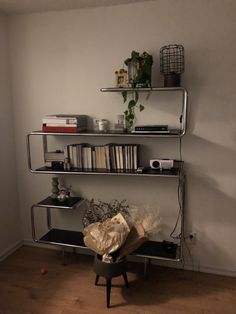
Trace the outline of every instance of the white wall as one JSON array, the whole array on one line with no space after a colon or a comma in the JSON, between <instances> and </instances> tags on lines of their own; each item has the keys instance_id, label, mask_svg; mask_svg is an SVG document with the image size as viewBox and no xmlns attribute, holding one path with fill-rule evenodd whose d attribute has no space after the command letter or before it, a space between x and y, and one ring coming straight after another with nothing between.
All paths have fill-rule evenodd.
<instances>
[{"instance_id":1,"label":"white wall","mask_svg":"<svg viewBox=\"0 0 236 314\"><path fill-rule=\"evenodd\" d=\"M1 15L0 18L0 140L1 144L0 163L0 171L1 177L0 184L1 190L0 213L0 259L4 258L7 255L16 247L20 244L22 238L20 230L19 210L18 205L16 170L14 134L13 127L12 107L11 103L9 71L8 52L7 21L5 17Z\"/></svg>"},{"instance_id":2,"label":"white wall","mask_svg":"<svg viewBox=\"0 0 236 314\"><path fill-rule=\"evenodd\" d=\"M236 2L228 0L201 0L197 1L181 0L160 0L142 3L112 7L16 16L9 19L14 112L18 169L18 186L25 241L31 239L29 209L32 203L37 202L50 193L50 175L31 175L27 169L25 139L27 133L41 127L41 119L45 114L56 113L82 113L97 117L103 117L115 121L115 115L125 110L120 94L102 94L98 89L114 85L114 71L122 67L123 60L128 57L133 49L140 51L146 50L154 56L153 85L161 85L163 80L159 73L159 49L164 45L170 43L182 43L186 51L186 70L183 76L183 85L188 89L190 97L189 132L183 139L183 158L186 162L187 184L186 207L186 233L192 231L197 233L197 243L191 246L194 264L197 269L235 275L236 268L235 223L236 219L235 196L236 179L235 164L236 155L235 139L236 135L235 122L236 114L235 97L236 65L235 44L236 22L235 18ZM103 199L124 198L133 203L147 203L160 208L163 220L163 233L168 233L173 226L177 211L176 182L164 179L109 177L76 177L70 176L66 178L66 184L72 184L74 192L89 198L93 197ZM152 93L149 101L142 100L146 111L137 117L139 122L162 122L164 118L172 118L172 108L169 104L170 97ZM145 140L144 159L155 157L167 157L178 158L178 141L172 139L156 140ZM62 220L73 229L79 225L78 217L73 213L71 222L64 211L55 216L58 223ZM171 227L164 226L167 222L172 223ZM40 146L35 149L37 155L40 151ZM96 143L95 139L90 139L91 143ZM143 143L138 138L135 142ZM97 142L109 142L101 140Z\"/></svg>"}]
</instances>

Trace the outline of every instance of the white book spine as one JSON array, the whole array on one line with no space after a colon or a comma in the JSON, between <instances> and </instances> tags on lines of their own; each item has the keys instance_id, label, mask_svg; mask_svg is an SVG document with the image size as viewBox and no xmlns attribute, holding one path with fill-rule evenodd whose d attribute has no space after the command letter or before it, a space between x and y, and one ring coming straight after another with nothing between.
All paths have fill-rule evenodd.
<instances>
[{"instance_id":1,"label":"white book spine","mask_svg":"<svg viewBox=\"0 0 236 314\"><path fill-rule=\"evenodd\" d=\"M90 169L91 171L92 167L92 147L88 146L90 147L87 147L87 157L88 169Z\"/></svg>"},{"instance_id":2,"label":"white book spine","mask_svg":"<svg viewBox=\"0 0 236 314\"><path fill-rule=\"evenodd\" d=\"M73 145L72 148L73 159L74 167L77 168L78 168L78 162L77 149L77 145Z\"/></svg>"},{"instance_id":3,"label":"white book spine","mask_svg":"<svg viewBox=\"0 0 236 314\"><path fill-rule=\"evenodd\" d=\"M125 170L126 170L130 169L128 167L128 147L129 146L125 145L124 150L125 164Z\"/></svg>"},{"instance_id":4,"label":"white book spine","mask_svg":"<svg viewBox=\"0 0 236 314\"><path fill-rule=\"evenodd\" d=\"M120 165L120 169L123 170L124 168L123 153L123 149L122 145L119 145L119 151Z\"/></svg>"},{"instance_id":5,"label":"white book spine","mask_svg":"<svg viewBox=\"0 0 236 314\"><path fill-rule=\"evenodd\" d=\"M82 157L83 169L84 169L88 168L87 161L87 152L86 147L82 147Z\"/></svg>"},{"instance_id":6,"label":"white book spine","mask_svg":"<svg viewBox=\"0 0 236 314\"><path fill-rule=\"evenodd\" d=\"M74 167L73 152L73 148L72 147L74 146L70 145L68 146L69 158L71 167Z\"/></svg>"},{"instance_id":7,"label":"white book spine","mask_svg":"<svg viewBox=\"0 0 236 314\"><path fill-rule=\"evenodd\" d=\"M61 125L68 124L77 124L77 119L61 118L43 118L42 121L43 124L57 124Z\"/></svg>"},{"instance_id":8,"label":"white book spine","mask_svg":"<svg viewBox=\"0 0 236 314\"><path fill-rule=\"evenodd\" d=\"M120 170L121 169L120 166L119 149L119 146L117 145L116 147L115 145L116 157L117 170Z\"/></svg>"},{"instance_id":9,"label":"white book spine","mask_svg":"<svg viewBox=\"0 0 236 314\"><path fill-rule=\"evenodd\" d=\"M107 144L105 147L106 161L106 168L107 170L111 170L110 157L109 147Z\"/></svg>"},{"instance_id":10,"label":"white book spine","mask_svg":"<svg viewBox=\"0 0 236 314\"><path fill-rule=\"evenodd\" d=\"M137 145L134 145L133 147L133 151L134 165L134 170L137 170L138 166L138 149Z\"/></svg>"}]
</instances>

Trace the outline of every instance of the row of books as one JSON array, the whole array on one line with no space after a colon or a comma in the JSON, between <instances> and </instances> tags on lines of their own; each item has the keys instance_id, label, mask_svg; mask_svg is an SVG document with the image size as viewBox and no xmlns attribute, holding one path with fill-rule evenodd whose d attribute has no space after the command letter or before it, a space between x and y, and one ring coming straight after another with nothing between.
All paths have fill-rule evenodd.
<instances>
[{"instance_id":1,"label":"row of books","mask_svg":"<svg viewBox=\"0 0 236 314\"><path fill-rule=\"evenodd\" d=\"M59 114L57 115L49 115L45 116L42 120L42 130L43 132L68 133L75 133L79 132L86 131L88 127L88 116L84 115L79 115L73 114L69 115L65 114Z\"/></svg>"},{"instance_id":2,"label":"row of books","mask_svg":"<svg viewBox=\"0 0 236 314\"><path fill-rule=\"evenodd\" d=\"M112 170L134 170L138 169L139 145L135 144L116 144L96 145L92 145L85 143L82 144L72 144L64 146L64 152L55 152L54 157L50 160L49 156L53 156L53 153L49 152L45 159L46 161L46 166L50 167L53 160L68 162L70 167L71 168L93 170L101 169Z\"/></svg>"}]
</instances>

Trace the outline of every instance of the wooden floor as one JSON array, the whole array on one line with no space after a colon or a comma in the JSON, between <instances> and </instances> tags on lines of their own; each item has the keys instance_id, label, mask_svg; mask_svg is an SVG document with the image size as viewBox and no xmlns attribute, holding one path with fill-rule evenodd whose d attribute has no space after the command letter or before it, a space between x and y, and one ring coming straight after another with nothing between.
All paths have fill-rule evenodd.
<instances>
[{"instance_id":1,"label":"wooden floor","mask_svg":"<svg viewBox=\"0 0 236 314\"><path fill-rule=\"evenodd\" d=\"M105 302L105 289L103 279L100 286L94 286L95 275L92 270L92 258L87 256L69 254L67 267L61 265L61 253L57 251L38 248L23 247L0 264L0 314L71 314L128 313L146 314L150 313L161 314L236 314L236 278L226 277L158 267L152 266L149 279L142 278L143 268L137 263L128 265L129 269L128 276L130 284L130 289L125 288L122 277L114 278L111 296L111 308L107 310ZM41 273L42 268L46 270L45 274Z\"/></svg>"}]
</instances>

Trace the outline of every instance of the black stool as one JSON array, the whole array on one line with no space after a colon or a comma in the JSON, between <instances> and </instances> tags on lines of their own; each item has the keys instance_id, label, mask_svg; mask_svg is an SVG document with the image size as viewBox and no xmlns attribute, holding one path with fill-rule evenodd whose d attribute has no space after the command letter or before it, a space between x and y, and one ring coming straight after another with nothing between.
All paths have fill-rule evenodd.
<instances>
[{"instance_id":1,"label":"black stool","mask_svg":"<svg viewBox=\"0 0 236 314\"><path fill-rule=\"evenodd\" d=\"M111 307L110 306L110 295L112 283L112 278L118 276L123 275L124 280L127 288L129 287L126 271L126 261L127 260L123 259L120 261L112 263L106 263L102 262L102 258L100 255L96 255L94 259L94 262L93 269L96 274L95 285L97 285L99 280L100 275L101 276L106 278L106 290L107 308Z\"/></svg>"}]
</instances>

